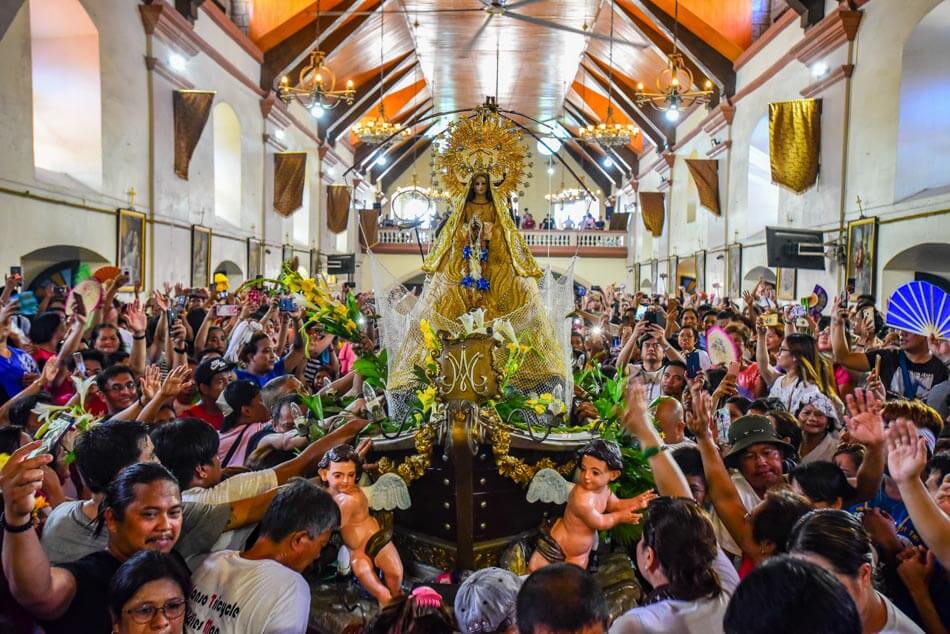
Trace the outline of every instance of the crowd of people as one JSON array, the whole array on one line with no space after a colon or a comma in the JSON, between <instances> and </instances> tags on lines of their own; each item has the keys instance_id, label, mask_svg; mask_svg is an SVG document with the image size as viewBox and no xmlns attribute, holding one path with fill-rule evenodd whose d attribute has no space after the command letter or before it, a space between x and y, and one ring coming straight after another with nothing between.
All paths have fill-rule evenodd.
<instances>
[{"instance_id":1,"label":"crowd of people","mask_svg":"<svg viewBox=\"0 0 950 634\"><path fill-rule=\"evenodd\" d=\"M764 283L743 297L711 303L701 292L651 297L612 286L578 294L571 341L575 370L626 379L622 423L649 463L657 494L642 514L640 539L629 552L645 591L637 608L613 615L593 572L567 564L549 564L524 577L496 567L464 574L450 594L434 579L400 592L360 629L369 632L800 632L946 632L950 627L950 467L948 342L887 328L874 297L837 298L827 314L798 315L775 301L774 290ZM366 317L360 343L340 342L317 323L306 326L299 309L258 293L229 294L168 284L143 299L119 295L127 281L120 275L107 283L101 307L90 311L48 288L37 292L38 309L28 317L19 311L17 276L10 276L0 296L0 491L3 500L0 629L4 632L307 632L313 581L335 566L332 538L341 526L341 512L318 471L321 460L332 449L357 439L371 418L355 361L378 350L373 292L355 293ZM325 434L314 440L307 434L308 394L351 396ZM79 404L98 421L50 441L41 413L46 409ZM715 325L726 332L737 350L734 363L715 365L707 349L707 336ZM570 412L575 423L596 418L597 410L580 389ZM372 455L372 442L355 448L362 458Z\"/></svg>"}]
</instances>

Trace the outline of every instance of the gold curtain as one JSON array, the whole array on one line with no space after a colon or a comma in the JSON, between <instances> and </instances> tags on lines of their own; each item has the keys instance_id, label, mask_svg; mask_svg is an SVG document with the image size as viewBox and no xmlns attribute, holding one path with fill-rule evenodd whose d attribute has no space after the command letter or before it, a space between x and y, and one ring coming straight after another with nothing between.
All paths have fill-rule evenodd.
<instances>
[{"instance_id":1,"label":"gold curtain","mask_svg":"<svg viewBox=\"0 0 950 634\"><path fill-rule=\"evenodd\" d=\"M361 209L359 215L361 231L359 236L361 247L371 248L377 244L378 240L378 222L380 210L376 209Z\"/></svg>"},{"instance_id":2,"label":"gold curtain","mask_svg":"<svg viewBox=\"0 0 950 634\"><path fill-rule=\"evenodd\" d=\"M341 184L327 185L327 226L330 231L334 233L340 233L346 230L351 197L349 187Z\"/></svg>"},{"instance_id":3,"label":"gold curtain","mask_svg":"<svg viewBox=\"0 0 950 634\"><path fill-rule=\"evenodd\" d=\"M626 231L627 229L630 214L625 212L615 212L611 217L608 229L612 231Z\"/></svg>"},{"instance_id":4,"label":"gold curtain","mask_svg":"<svg viewBox=\"0 0 950 634\"><path fill-rule=\"evenodd\" d=\"M719 196L718 160L685 159L687 167L697 188L701 204L717 216L721 215Z\"/></svg>"},{"instance_id":5,"label":"gold curtain","mask_svg":"<svg viewBox=\"0 0 950 634\"><path fill-rule=\"evenodd\" d=\"M274 154L274 210L283 217L289 217L303 205L303 194L306 177L307 152L282 152Z\"/></svg>"},{"instance_id":6,"label":"gold curtain","mask_svg":"<svg viewBox=\"0 0 950 634\"><path fill-rule=\"evenodd\" d=\"M215 95L215 91L175 90L173 94L174 140L174 170L177 176L188 181L189 163L210 114L211 106Z\"/></svg>"},{"instance_id":7,"label":"gold curtain","mask_svg":"<svg viewBox=\"0 0 950 634\"><path fill-rule=\"evenodd\" d=\"M654 237L658 237L662 235L665 218L665 194L661 192L640 192L639 197L644 225L651 233Z\"/></svg>"},{"instance_id":8,"label":"gold curtain","mask_svg":"<svg viewBox=\"0 0 950 634\"><path fill-rule=\"evenodd\" d=\"M807 99L769 104L770 158L772 182L788 188L797 193L802 193L816 182L819 168L821 100Z\"/></svg>"}]
</instances>

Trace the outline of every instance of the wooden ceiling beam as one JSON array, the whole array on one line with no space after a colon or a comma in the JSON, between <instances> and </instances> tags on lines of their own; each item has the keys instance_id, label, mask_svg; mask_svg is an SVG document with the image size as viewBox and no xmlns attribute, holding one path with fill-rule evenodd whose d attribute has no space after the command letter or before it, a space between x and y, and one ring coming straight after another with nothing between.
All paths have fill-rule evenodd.
<instances>
[{"instance_id":1,"label":"wooden ceiling beam","mask_svg":"<svg viewBox=\"0 0 950 634\"><path fill-rule=\"evenodd\" d=\"M622 4L616 3L622 18L645 39L650 42L667 57L673 52L673 41L650 22L643 19L643 17ZM704 70L695 64L691 57L687 55L682 58L686 67L693 75L695 84L702 87L708 79L722 88L721 84L714 78L709 77ZM732 74L733 87L735 79L733 69ZM719 93L714 96L718 102ZM646 80L644 84L651 85Z\"/></svg>"},{"instance_id":2,"label":"wooden ceiling beam","mask_svg":"<svg viewBox=\"0 0 950 634\"><path fill-rule=\"evenodd\" d=\"M624 107L624 111L633 119L640 128L642 133L646 134L660 151L674 145L676 140L676 127L653 108L644 108L636 104L632 87L628 85L622 76L615 72L611 81L588 64L582 61L581 65L586 73L594 79L599 86L605 91L612 86L612 94L618 95L618 103ZM595 56L586 56L600 69L606 73L610 68Z\"/></svg>"},{"instance_id":3,"label":"wooden ceiling beam","mask_svg":"<svg viewBox=\"0 0 950 634\"><path fill-rule=\"evenodd\" d=\"M370 171L370 179L374 184L378 183L381 190L385 191L411 164L421 156L432 143L432 139L424 136L404 144L397 148L392 156L392 162L386 166L378 166Z\"/></svg>"},{"instance_id":4,"label":"wooden ceiling beam","mask_svg":"<svg viewBox=\"0 0 950 634\"><path fill-rule=\"evenodd\" d=\"M825 15L825 2L822 0L786 0L789 7L801 16L801 25L803 29L807 29L821 21Z\"/></svg>"},{"instance_id":5,"label":"wooden ceiling beam","mask_svg":"<svg viewBox=\"0 0 950 634\"><path fill-rule=\"evenodd\" d=\"M636 154L626 146L611 146L603 148L611 154L615 163L623 167L626 175L634 176L638 173L639 165L639 160ZM568 97L565 102L566 109L581 126L600 123L587 116L583 109L575 104Z\"/></svg>"},{"instance_id":6,"label":"wooden ceiling beam","mask_svg":"<svg viewBox=\"0 0 950 634\"><path fill-rule=\"evenodd\" d=\"M346 132L350 126L367 113L374 104L380 92L380 84L384 95L399 81L409 73L418 63L418 59L410 60L413 51L408 51L402 55L384 66L381 77L376 68L371 76L361 84L355 87L357 96L353 104L340 111L330 111L331 116L319 132L321 138L334 145L341 134Z\"/></svg>"},{"instance_id":7,"label":"wooden ceiling beam","mask_svg":"<svg viewBox=\"0 0 950 634\"><path fill-rule=\"evenodd\" d=\"M735 95L736 79L732 61L709 44L701 37L694 33L681 23L677 26L673 17L661 9L654 0L627 0L651 20L654 25L665 34L668 39L673 40L675 30L678 36L678 49L698 67L702 70L703 74L717 85L724 96ZM622 11L630 17L630 13L622 3L618 3Z\"/></svg>"},{"instance_id":8,"label":"wooden ceiling beam","mask_svg":"<svg viewBox=\"0 0 950 634\"><path fill-rule=\"evenodd\" d=\"M193 24L198 19L198 11L201 5L204 4L205 0L174 0L174 4L176 9L179 13Z\"/></svg>"},{"instance_id":9,"label":"wooden ceiling beam","mask_svg":"<svg viewBox=\"0 0 950 634\"><path fill-rule=\"evenodd\" d=\"M609 195L612 190L613 182L603 172L602 168L592 169L591 162L596 163L584 150L579 140L572 134L571 139L562 143L562 147L575 162L581 167L583 171L605 195Z\"/></svg>"},{"instance_id":10,"label":"wooden ceiling beam","mask_svg":"<svg viewBox=\"0 0 950 634\"><path fill-rule=\"evenodd\" d=\"M265 90L276 89L278 79L286 74L295 83L300 73L309 60L309 54L314 47L319 48L329 57L339 45L365 24L372 14L391 0L377 0L365 8L366 14L353 15L361 6L361 0L342 0L334 9L335 15L321 15L315 29L316 13L295 32L264 53L264 62L261 67L261 75L260 86Z\"/></svg>"},{"instance_id":11,"label":"wooden ceiling beam","mask_svg":"<svg viewBox=\"0 0 950 634\"><path fill-rule=\"evenodd\" d=\"M380 153L385 150L385 146L379 145L359 144L355 150L353 164L358 170L365 170L368 166L372 164ZM431 96L415 107L396 118L393 122L403 125L412 125L407 123L417 117L423 116L432 110L433 106Z\"/></svg>"}]
</instances>

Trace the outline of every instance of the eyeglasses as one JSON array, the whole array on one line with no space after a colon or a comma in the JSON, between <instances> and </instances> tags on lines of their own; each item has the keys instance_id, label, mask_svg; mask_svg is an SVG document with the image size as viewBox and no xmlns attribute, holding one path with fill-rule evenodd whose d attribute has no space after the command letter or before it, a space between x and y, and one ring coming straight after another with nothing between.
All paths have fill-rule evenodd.
<instances>
[{"instance_id":1,"label":"eyeglasses","mask_svg":"<svg viewBox=\"0 0 950 634\"><path fill-rule=\"evenodd\" d=\"M128 614L135 623L142 624L150 623L160 610L168 620L175 620L182 617L184 613L186 605L186 600L182 599L176 599L167 602L161 606L157 606L150 604L145 604L126 610L126 614Z\"/></svg>"},{"instance_id":2,"label":"eyeglasses","mask_svg":"<svg viewBox=\"0 0 950 634\"><path fill-rule=\"evenodd\" d=\"M118 392L124 390L133 390L137 387L134 381L130 381L125 383L115 383L106 387L107 391L114 392Z\"/></svg>"}]
</instances>

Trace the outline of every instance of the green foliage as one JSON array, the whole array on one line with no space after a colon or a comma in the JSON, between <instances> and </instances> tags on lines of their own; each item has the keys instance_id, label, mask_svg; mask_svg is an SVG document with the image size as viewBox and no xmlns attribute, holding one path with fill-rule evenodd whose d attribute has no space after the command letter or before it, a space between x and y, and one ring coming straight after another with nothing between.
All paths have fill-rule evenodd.
<instances>
[{"instance_id":1,"label":"green foliage","mask_svg":"<svg viewBox=\"0 0 950 634\"><path fill-rule=\"evenodd\" d=\"M353 363L353 370L363 377L364 381L376 390L384 390L388 379L388 354L386 349L382 349L379 354L365 354Z\"/></svg>"}]
</instances>

